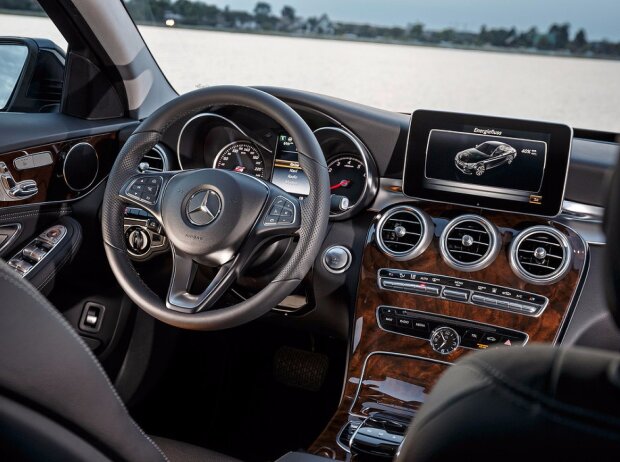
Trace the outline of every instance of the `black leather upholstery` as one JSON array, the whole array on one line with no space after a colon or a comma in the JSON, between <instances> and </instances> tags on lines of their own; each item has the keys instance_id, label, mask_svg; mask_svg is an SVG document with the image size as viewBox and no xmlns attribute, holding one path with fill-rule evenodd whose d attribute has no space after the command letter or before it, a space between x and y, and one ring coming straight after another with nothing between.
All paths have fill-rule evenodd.
<instances>
[{"instance_id":1,"label":"black leather upholstery","mask_svg":"<svg viewBox=\"0 0 620 462\"><path fill-rule=\"evenodd\" d=\"M607 239L606 245L607 249L607 275L608 279L606 287L607 291L608 306L618 326L620 327L620 225L620 171L617 166L609 193L606 209L605 232Z\"/></svg>"},{"instance_id":2,"label":"black leather upholstery","mask_svg":"<svg viewBox=\"0 0 620 462\"><path fill-rule=\"evenodd\" d=\"M548 460L572 460L585 454L592 460L609 460L619 454L620 446L620 355L595 350L574 348L563 349L546 346L531 346L521 349L497 349L470 355L447 370L416 417L401 449L398 461L441 461L478 459L513 460L542 460L545 453L551 456Z\"/></svg>"},{"instance_id":3,"label":"black leather upholstery","mask_svg":"<svg viewBox=\"0 0 620 462\"><path fill-rule=\"evenodd\" d=\"M200 447L170 439L159 437L152 437L156 443L164 452L170 461L171 462L203 462L207 461L212 462L236 462L234 458Z\"/></svg>"},{"instance_id":4,"label":"black leather upholstery","mask_svg":"<svg viewBox=\"0 0 620 462\"><path fill-rule=\"evenodd\" d=\"M153 440L133 421L102 368L89 349L56 309L32 286L17 276L5 263L0 261L0 401L16 403L15 412L9 413L7 408L0 412L0 460L14 460L8 450L24 447L24 441L31 442L33 451L18 453L29 460L54 460L50 453L41 453L34 444L36 432L38 442L49 441L53 434L80 439L91 453L98 453L98 458L120 461L153 462L170 460ZM229 460L204 449L165 439L165 447L175 455L182 451L191 451L194 461ZM30 411L33 417L24 420L24 411L17 412L23 408ZM42 421L36 425L31 419L38 415ZM53 429L47 435L41 436L44 429ZM33 435L22 435L29 427Z\"/></svg>"}]
</instances>

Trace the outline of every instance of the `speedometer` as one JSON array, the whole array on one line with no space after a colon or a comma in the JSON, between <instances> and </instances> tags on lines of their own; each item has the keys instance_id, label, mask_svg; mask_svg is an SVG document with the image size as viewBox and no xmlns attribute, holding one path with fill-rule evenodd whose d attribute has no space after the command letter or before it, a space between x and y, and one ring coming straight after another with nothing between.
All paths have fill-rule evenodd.
<instances>
[{"instance_id":1,"label":"speedometer","mask_svg":"<svg viewBox=\"0 0 620 462\"><path fill-rule=\"evenodd\" d=\"M224 147L217 155L214 161L213 168L233 171L250 175L260 178L265 178L265 166L263 157L255 146L251 142L245 141L236 141Z\"/></svg>"}]
</instances>

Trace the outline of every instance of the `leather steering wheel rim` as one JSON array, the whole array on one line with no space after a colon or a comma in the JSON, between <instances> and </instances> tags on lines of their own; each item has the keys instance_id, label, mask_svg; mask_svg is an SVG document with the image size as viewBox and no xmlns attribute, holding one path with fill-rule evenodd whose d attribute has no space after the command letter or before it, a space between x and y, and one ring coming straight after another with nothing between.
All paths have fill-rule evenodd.
<instances>
[{"instance_id":1,"label":"leather steering wheel rim","mask_svg":"<svg viewBox=\"0 0 620 462\"><path fill-rule=\"evenodd\" d=\"M250 87L228 86L215 86L194 91L183 95L164 105L141 123L122 148L110 172L103 201L102 218L102 230L105 250L114 275L128 296L141 308L162 322L181 328L195 330L218 330L234 327L256 319L278 304L295 289L311 268L325 238L329 217L329 178L323 153L312 131L301 117L285 103L269 94ZM310 194L298 204L300 224L296 232L298 243L292 255L272 282L255 295L240 303L229 307L209 311L183 312L172 309L153 292L141 279L129 259L125 243L123 227L123 212L128 203L128 196L120 194L136 176L139 162L160 140L168 128L180 119L194 115L211 106L236 105L260 111L280 124L295 141L299 154L299 161L310 183ZM171 186L161 191L161 196L173 194ZM286 196L280 189L277 197ZM231 178L219 174L226 182ZM178 179L187 172L177 173ZM253 231L262 224L257 222Z\"/></svg>"}]
</instances>

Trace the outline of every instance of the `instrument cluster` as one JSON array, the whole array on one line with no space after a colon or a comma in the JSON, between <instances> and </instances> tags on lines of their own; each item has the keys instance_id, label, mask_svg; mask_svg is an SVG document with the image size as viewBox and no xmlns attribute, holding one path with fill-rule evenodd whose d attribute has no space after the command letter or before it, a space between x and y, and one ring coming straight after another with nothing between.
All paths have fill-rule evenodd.
<instances>
[{"instance_id":1,"label":"instrument cluster","mask_svg":"<svg viewBox=\"0 0 620 462\"><path fill-rule=\"evenodd\" d=\"M180 168L186 170L197 168L219 168L253 176L273 183L302 200L310 193L310 184L300 164L294 140L275 122L252 124L252 128L246 128L247 122L243 125L232 118L215 112L197 114L187 121L180 130L176 145L177 159ZM375 197L378 187L378 173L374 160L364 144L352 133L345 128L333 126L318 127L314 132L324 152L330 177L331 200L331 217L335 220L343 220L351 217L367 207Z\"/></svg>"}]
</instances>

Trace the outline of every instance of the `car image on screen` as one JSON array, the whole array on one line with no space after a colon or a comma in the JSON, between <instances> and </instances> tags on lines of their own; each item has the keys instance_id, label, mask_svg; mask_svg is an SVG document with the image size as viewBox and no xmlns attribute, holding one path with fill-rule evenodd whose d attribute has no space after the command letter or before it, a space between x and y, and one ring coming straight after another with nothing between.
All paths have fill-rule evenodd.
<instances>
[{"instance_id":1,"label":"car image on screen","mask_svg":"<svg viewBox=\"0 0 620 462\"><path fill-rule=\"evenodd\" d=\"M462 172L468 175L475 173L476 176L482 176L486 171L506 164L510 165L517 156L517 151L511 146L505 143L497 141L486 141L472 148L467 149L458 153L455 157L455 166Z\"/></svg>"}]
</instances>

